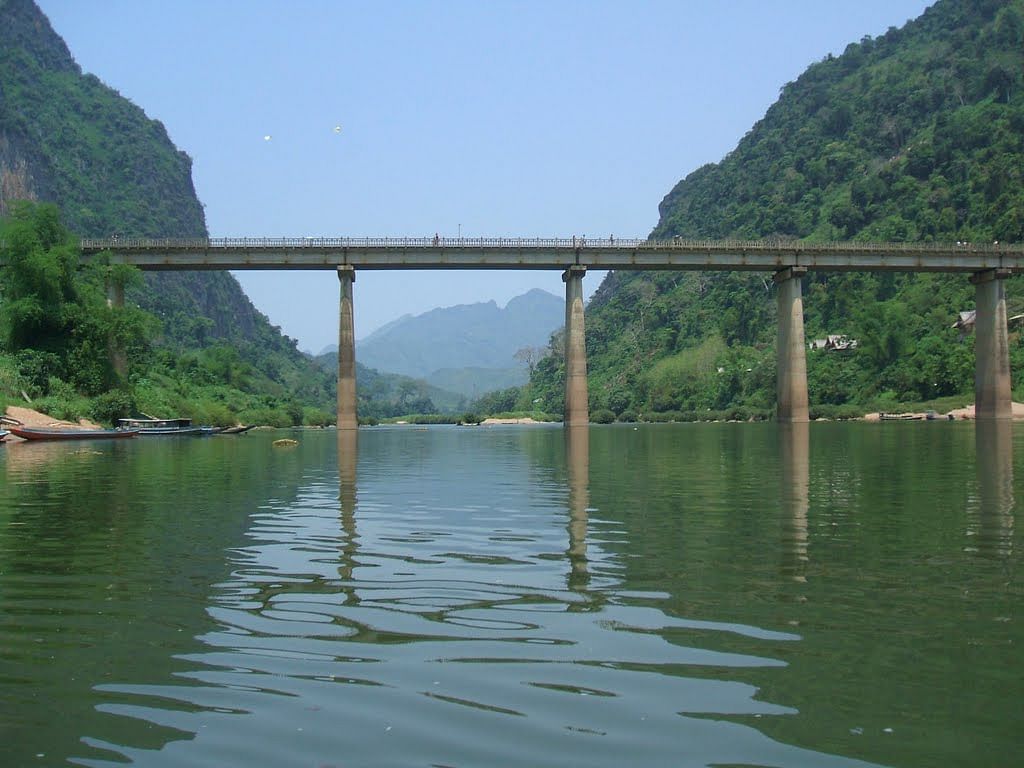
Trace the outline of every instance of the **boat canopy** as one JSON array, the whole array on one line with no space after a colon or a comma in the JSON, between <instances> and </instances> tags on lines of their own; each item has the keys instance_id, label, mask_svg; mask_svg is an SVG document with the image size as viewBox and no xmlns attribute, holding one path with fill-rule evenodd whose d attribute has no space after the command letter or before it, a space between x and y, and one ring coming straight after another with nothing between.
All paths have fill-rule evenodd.
<instances>
[{"instance_id":1,"label":"boat canopy","mask_svg":"<svg viewBox=\"0 0 1024 768\"><path fill-rule=\"evenodd\" d=\"M174 429L187 428L192 426L192 420L187 418L154 419L150 418L122 418L118 420L119 428L126 429L149 429L154 428L165 429L169 428Z\"/></svg>"}]
</instances>

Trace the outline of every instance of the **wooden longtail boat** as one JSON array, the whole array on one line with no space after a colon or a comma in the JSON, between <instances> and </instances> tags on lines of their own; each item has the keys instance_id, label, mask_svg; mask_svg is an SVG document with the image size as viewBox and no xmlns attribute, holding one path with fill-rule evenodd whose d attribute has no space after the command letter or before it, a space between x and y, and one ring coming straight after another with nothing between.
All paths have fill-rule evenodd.
<instances>
[{"instance_id":1,"label":"wooden longtail boat","mask_svg":"<svg viewBox=\"0 0 1024 768\"><path fill-rule=\"evenodd\" d=\"M213 433L213 427L193 426L191 419L185 418L155 419L144 418L140 419L128 418L118 419L118 430L127 431L135 431L141 436L170 436L207 435Z\"/></svg>"},{"instance_id":2,"label":"wooden longtail boat","mask_svg":"<svg viewBox=\"0 0 1024 768\"><path fill-rule=\"evenodd\" d=\"M132 430L83 429L32 427L22 425L10 427L10 433L26 440L41 441L108 439L120 439L133 437L139 432Z\"/></svg>"},{"instance_id":3,"label":"wooden longtail boat","mask_svg":"<svg viewBox=\"0 0 1024 768\"><path fill-rule=\"evenodd\" d=\"M237 426L225 428L219 431L217 434L229 435L234 434L242 434L254 428L255 425L246 425L242 426Z\"/></svg>"}]
</instances>

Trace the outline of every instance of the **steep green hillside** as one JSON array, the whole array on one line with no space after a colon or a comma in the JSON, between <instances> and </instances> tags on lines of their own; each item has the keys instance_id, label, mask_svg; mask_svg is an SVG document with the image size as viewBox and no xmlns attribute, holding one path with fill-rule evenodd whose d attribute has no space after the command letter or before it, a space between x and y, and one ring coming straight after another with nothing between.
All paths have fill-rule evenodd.
<instances>
[{"instance_id":1,"label":"steep green hillside","mask_svg":"<svg viewBox=\"0 0 1024 768\"><path fill-rule=\"evenodd\" d=\"M83 75L67 48L32 0L0 0L0 215L5 214L12 200L29 199L58 203L66 226L77 235L205 236L204 214L191 181L191 159L173 146L162 124L91 75ZM251 387L279 399L332 408L332 381L251 304L232 275L226 272L150 273L129 294L128 299L160 320L156 344L175 353L226 345L250 371Z\"/></svg>"},{"instance_id":2,"label":"steep green hillside","mask_svg":"<svg viewBox=\"0 0 1024 768\"><path fill-rule=\"evenodd\" d=\"M9 196L38 198L60 203L69 228L84 235L108 235L112 233L205 235L204 215L191 183L191 159L173 147L161 122L149 119L142 110L91 75L83 75L67 48L32 0L0 0L0 88L0 144L5 150L3 194L5 203L10 189L29 193Z\"/></svg>"},{"instance_id":3,"label":"steep green hillside","mask_svg":"<svg viewBox=\"0 0 1024 768\"><path fill-rule=\"evenodd\" d=\"M920 18L877 39L866 38L812 66L782 90L778 100L726 158L692 172L664 198L653 237L840 239L906 241L1023 241L1024 224L1024 0L940 0ZM774 402L775 301L770 275L741 273L616 273L610 274L592 299L586 318L592 409L647 412L700 411L738 406L769 410ZM959 311L973 308L973 289L964 276L811 273L804 284L807 339L842 333L858 339L858 349L843 353L808 353L812 403L863 405L963 395L971 399L974 338L961 339L952 327ZM529 394L560 405L561 363L556 344L552 354L539 364ZM1011 314L1024 310L1024 292L1016 278L1007 284ZM1012 353L1016 383L1024 373L1024 351L1015 336Z\"/></svg>"},{"instance_id":4,"label":"steep green hillside","mask_svg":"<svg viewBox=\"0 0 1024 768\"><path fill-rule=\"evenodd\" d=\"M93 76L82 73L63 42L31 0L0 0L0 161L0 215L11 199L39 199L58 203L68 229L82 236L133 235L145 236L206 235L203 208L196 197L191 177L191 159L172 144L163 125ZM253 336L258 326L269 326L265 318L251 305L232 276L225 272L155 273L146 276L150 290L140 290L134 298L165 321L168 341L190 345L216 339L236 341Z\"/></svg>"}]
</instances>

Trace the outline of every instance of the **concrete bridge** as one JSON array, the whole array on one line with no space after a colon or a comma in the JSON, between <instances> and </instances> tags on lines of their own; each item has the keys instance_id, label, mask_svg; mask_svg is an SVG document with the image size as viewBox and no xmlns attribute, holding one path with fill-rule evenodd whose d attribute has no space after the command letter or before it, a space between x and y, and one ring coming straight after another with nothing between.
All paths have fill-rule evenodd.
<instances>
[{"instance_id":1,"label":"concrete bridge","mask_svg":"<svg viewBox=\"0 0 1024 768\"><path fill-rule=\"evenodd\" d=\"M88 257L104 254L110 263L132 264L144 270L255 269L335 269L340 282L338 429L356 429L355 350L353 311L355 272L365 269L561 269L566 287L566 426L584 425L589 421L582 280L588 268L604 269L749 270L772 272L777 289L778 315L777 377L778 389L777 417L781 422L806 422L809 417L801 279L808 270L961 272L968 275L976 291L976 415L979 420L1004 420L1012 417L1006 304L1003 279L1024 270L1024 246L1017 244L812 243L776 241L643 240L608 238L338 238L82 239L82 254ZM110 300L123 303L123 288L110 286Z\"/></svg>"}]
</instances>

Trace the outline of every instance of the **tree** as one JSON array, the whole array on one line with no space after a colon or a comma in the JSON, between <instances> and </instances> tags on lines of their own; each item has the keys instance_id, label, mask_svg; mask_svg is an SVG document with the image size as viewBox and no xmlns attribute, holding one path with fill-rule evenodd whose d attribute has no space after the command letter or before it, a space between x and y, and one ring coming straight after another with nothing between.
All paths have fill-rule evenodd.
<instances>
[{"instance_id":1,"label":"tree","mask_svg":"<svg viewBox=\"0 0 1024 768\"><path fill-rule=\"evenodd\" d=\"M153 328L153 319L135 308L107 307L104 284L108 277L122 281L130 281L135 270L123 266L107 267L100 263L82 266L76 242L61 224L59 211L55 205L15 202L10 205L11 214L1 233L5 265L0 281L4 300L0 308L0 339L9 351L17 353L27 367L26 371L45 395L50 376L67 380L82 394L97 395L119 384L108 353L112 345L124 350L135 350L145 346L147 333ZM40 360L47 360L45 381L39 374Z\"/></svg>"},{"instance_id":2,"label":"tree","mask_svg":"<svg viewBox=\"0 0 1024 768\"><path fill-rule=\"evenodd\" d=\"M4 301L0 318L3 340L11 352L31 348L57 352L62 351L71 332L69 307L78 300L73 273L78 263L67 234L60 225L58 209L52 205L35 205L19 201L11 204L11 215L3 230L5 268L2 283Z\"/></svg>"},{"instance_id":3,"label":"tree","mask_svg":"<svg viewBox=\"0 0 1024 768\"><path fill-rule=\"evenodd\" d=\"M518 350L514 355L515 359L527 366L530 376L532 376L538 360L544 353L543 348L528 346Z\"/></svg>"}]
</instances>

